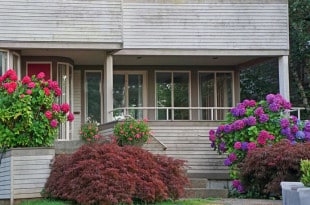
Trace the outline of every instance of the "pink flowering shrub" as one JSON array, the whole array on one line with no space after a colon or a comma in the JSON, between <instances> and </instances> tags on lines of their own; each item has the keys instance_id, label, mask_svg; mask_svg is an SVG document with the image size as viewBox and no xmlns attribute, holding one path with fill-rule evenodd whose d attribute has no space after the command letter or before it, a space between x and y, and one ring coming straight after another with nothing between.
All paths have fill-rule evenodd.
<instances>
[{"instance_id":1,"label":"pink flowering shrub","mask_svg":"<svg viewBox=\"0 0 310 205\"><path fill-rule=\"evenodd\" d=\"M57 97L61 95L61 90L56 81L49 80L45 80L45 74L42 72L35 76L30 77L25 75L22 80L18 80L14 70L9 70L2 76L0 76L0 148L23 147L30 147L47 146L52 145L58 133L57 129L59 125L67 120L69 121L73 121L74 117L72 113L70 113L70 106L66 103L61 105L57 104Z\"/></svg>"},{"instance_id":2,"label":"pink flowering shrub","mask_svg":"<svg viewBox=\"0 0 310 205\"><path fill-rule=\"evenodd\" d=\"M147 119L141 120L137 120L133 118L127 118L123 121L117 123L114 128L114 136L116 141L118 145L122 146L127 145L141 145L145 143L149 140L152 135L151 129L149 128L148 121Z\"/></svg>"},{"instance_id":3,"label":"pink flowering shrub","mask_svg":"<svg viewBox=\"0 0 310 205\"><path fill-rule=\"evenodd\" d=\"M99 132L99 128L98 127L99 123L94 120L90 118L88 118L86 122L86 123L81 126L80 135L81 138L84 142L89 143L100 142L98 141L102 139L102 136L97 132Z\"/></svg>"},{"instance_id":4,"label":"pink flowering shrub","mask_svg":"<svg viewBox=\"0 0 310 205\"><path fill-rule=\"evenodd\" d=\"M293 144L300 142L310 141L310 122L302 123L294 116L289 116L289 109L291 108L291 104L278 94L268 94L265 100L258 102L251 100L245 100L241 103L240 103L228 113L225 124L221 125L215 130L211 130L210 133L211 146L221 154L225 153L228 156L223 163L230 168L230 175L232 179L234 179L233 187L240 192L244 192L242 185L238 180L239 177L238 164L244 160L248 153L260 147L272 145L278 142L282 139L288 139Z\"/></svg>"}]
</instances>

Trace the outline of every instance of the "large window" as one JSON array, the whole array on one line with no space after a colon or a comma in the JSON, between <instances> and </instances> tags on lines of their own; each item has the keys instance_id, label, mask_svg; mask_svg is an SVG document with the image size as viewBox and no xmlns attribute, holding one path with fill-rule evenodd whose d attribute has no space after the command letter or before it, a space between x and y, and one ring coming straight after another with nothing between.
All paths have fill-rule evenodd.
<instances>
[{"instance_id":1,"label":"large window","mask_svg":"<svg viewBox=\"0 0 310 205\"><path fill-rule=\"evenodd\" d=\"M156 72L156 106L159 108L157 112L157 120L190 120L190 111L187 109L182 109L190 106L190 73L188 72ZM163 107L162 109L159 107Z\"/></svg>"},{"instance_id":2,"label":"large window","mask_svg":"<svg viewBox=\"0 0 310 205\"><path fill-rule=\"evenodd\" d=\"M199 72L199 107L232 107L233 103L233 80L231 72ZM219 109L214 112L209 109L203 109L200 113L200 117L202 120L219 119L224 119L225 114L226 110Z\"/></svg>"},{"instance_id":3,"label":"large window","mask_svg":"<svg viewBox=\"0 0 310 205\"><path fill-rule=\"evenodd\" d=\"M102 118L103 112L102 107L103 109L102 98L102 72L100 71L86 71L85 80L85 91L86 95L85 96L86 110L85 115L86 113L86 118L90 118L93 120L97 121L99 123L103 123Z\"/></svg>"},{"instance_id":4,"label":"large window","mask_svg":"<svg viewBox=\"0 0 310 205\"><path fill-rule=\"evenodd\" d=\"M71 109L73 109L73 99L72 101L73 93L73 66L67 63L58 63L57 66L57 79L59 86L60 87L62 91L62 95L58 98L60 104L67 103L71 106ZM72 139L73 127L73 123L70 123L66 121L65 123L62 123L59 129L59 140L68 140Z\"/></svg>"},{"instance_id":5,"label":"large window","mask_svg":"<svg viewBox=\"0 0 310 205\"><path fill-rule=\"evenodd\" d=\"M143 107L146 100L143 98L147 95L144 94L145 90L145 72L115 72L113 78L113 109L120 108L124 108ZM137 119L142 119L144 113L142 109L118 109L113 112L113 117L117 119L118 118L124 115L129 115Z\"/></svg>"},{"instance_id":6,"label":"large window","mask_svg":"<svg viewBox=\"0 0 310 205\"><path fill-rule=\"evenodd\" d=\"M9 68L15 70L18 77L20 78L20 55L17 53L13 51L7 50L0 50L0 76L4 74Z\"/></svg>"}]
</instances>

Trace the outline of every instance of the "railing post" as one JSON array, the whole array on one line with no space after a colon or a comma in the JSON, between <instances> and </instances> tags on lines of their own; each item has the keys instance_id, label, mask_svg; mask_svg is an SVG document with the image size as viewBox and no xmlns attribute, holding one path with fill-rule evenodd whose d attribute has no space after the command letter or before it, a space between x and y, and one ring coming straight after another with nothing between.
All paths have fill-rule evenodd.
<instances>
[{"instance_id":1,"label":"railing post","mask_svg":"<svg viewBox=\"0 0 310 205\"><path fill-rule=\"evenodd\" d=\"M170 109L166 108L166 120L169 120L169 110Z\"/></svg>"}]
</instances>

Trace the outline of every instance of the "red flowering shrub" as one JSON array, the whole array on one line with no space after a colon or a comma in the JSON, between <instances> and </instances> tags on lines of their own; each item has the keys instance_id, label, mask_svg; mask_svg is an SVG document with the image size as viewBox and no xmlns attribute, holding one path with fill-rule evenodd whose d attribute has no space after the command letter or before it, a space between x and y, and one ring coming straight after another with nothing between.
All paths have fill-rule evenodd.
<instances>
[{"instance_id":1,"label":"red flowering shrub","mask_svg":"<svg viewBox=\"0 0 310 205\"><path fill-rule=\"evenodd\" d=\"M45 187L45 194L52 197L70 200L83 204L93 204L97 203L104 204L130 204L134 201L139 201L151 203L165 200L169 198L176 199L183 196L184 192L184 188L189 182L183 171L184 161L174 159L164 156L154 155L149 152L138 147L128 146L120 147L115 144L89 144L83 146L75 153L71 156L58 156L53 165L52 171Z\"/></svg>"},{"instance_id":2,"label":"red flowering shrub","mask_svg":"<svg viewBox=\"0 0 310 205\"><path fill-rule=\"evenodd\" d=\"M30 147L51 146L54 142L58 134L58 127L67 120L70 122L74 120L74 115L70 111L70 107L68 103L57 104L58 98L61 97L61 90L57 82L49 79L45 80L45 75L42 71L37 75L23 77L22 80L18 80L15 71L10 69L0 77L0 148L23 147Z\"/></svg>"},{"instance_id":3,"label":"red flowering shrub","mask_svg":"<svg viewBox=\"0 0 310 205\"><path fill-rule=\"evenodd\" d=\"M251 193L258 193L262 196L268 197L272 195L277 197L281 196L281 192L280 181L300 181L301 174L300 169L300 163L301 159L310 159L310 143L299 143L292 145L289 140L283 140L271 146L267 146L255 149L249 152L242 163L239 164L241 181L244 186L245 190Z\"/></svg>"}]
</instances>

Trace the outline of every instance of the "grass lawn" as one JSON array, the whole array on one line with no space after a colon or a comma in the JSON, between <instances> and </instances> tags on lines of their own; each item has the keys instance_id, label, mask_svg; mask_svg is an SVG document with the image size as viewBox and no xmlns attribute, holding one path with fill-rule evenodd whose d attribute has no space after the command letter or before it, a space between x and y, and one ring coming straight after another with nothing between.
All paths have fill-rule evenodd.
<instances>
[{"instance_id":1,"label":"grass lawn","mask_svg":"<svg viewBox=\"0 0 310 205\"><path fill-rule=\"evenodd\" d=\"M188 199L186 200L180 200L173 202L174 201L170 201L159 203L154 204L156 205L210 205L215 205L217 204L215 200L216 199ZM53 200L42 199L40 200L28 200L24 201L19 205L68 205L72 204L70 202L66 202Z\"/></svg>"}]
</instances>

